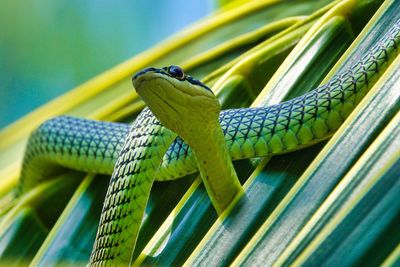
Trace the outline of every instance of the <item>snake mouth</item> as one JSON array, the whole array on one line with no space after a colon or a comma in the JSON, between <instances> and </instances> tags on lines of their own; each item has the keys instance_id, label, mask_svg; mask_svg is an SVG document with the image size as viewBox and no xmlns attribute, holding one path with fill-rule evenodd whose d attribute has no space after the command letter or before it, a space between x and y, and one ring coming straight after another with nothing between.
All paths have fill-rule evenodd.
<instances>
[{"instance_id":1,"label":"snake mouth","mask_svg":"<svg viewBox=\"0 0 400 267\"><path fill-rule=\"evenodd\" d=\"M137 93L140 95L152 111L155 116L160 120L161 117L167 118L168 117L180 117L181 112L164 98L156 89L162 88L160 85L156 84L147 87L146 83L156 80L160 80L165 81L164 77L157 76L147 77L143 75L138 77L137 79L133 80L133 83Z\"/></svg>"},{"instance_id":2,"label":"snake mouth","mask_svg":"<svg viewBox=\"0 0 400 267\"><path fill-rule=\"evenodd\" d=\"M168 81L162 77L163 76L156 75L158 76L149 76L151 77L146 76L146 73L142 74L137 77L136 76L132 79L132 83L135 89L138 94L141 94L140 91L144 92L143 91L143 84L157 80Z\"/></svg>"},{"instance_id":3,"label":"snake mouth","mask_svg":"<svg viewBox=\"0 0 400 267\"><path fill-rule=\"evenodd\" d=\"M139 93L140 89L141 89L144 82L149 81L143 76L139 76L138 78L134 77L136 78L132 79L132 82L135 89L135 91Z\"/></svg>"},{"instance_id":4,"label":"snake mouth","mask_svg":"<svg viewBox=\"0 0 400 267\"><path fill-rule=\"evenodd\" d=\"M168 83L172 86L174 85L173 84L161 76L157 75L157 76L146 77L146 76L147 75L143 74L141 75L135 76L133 80L132 80L134 87L136 91L140 96L146 100L145 102L149 105L150 108L156 108L156 105L160 107L162 106L169 109L173 112L177 114L181 113L162 96L158 93L155 87L156 87L161 90L163 89L160 85L156 84L155 85L145 89L143 85L146 83L157 80L160 80ZM154 99L158 99L157 103L152 104ZM150 92L153 95L150 97L146 97ZM164 113L166 113L165 111L164 109Z\"/></svg>"}]
</instances>

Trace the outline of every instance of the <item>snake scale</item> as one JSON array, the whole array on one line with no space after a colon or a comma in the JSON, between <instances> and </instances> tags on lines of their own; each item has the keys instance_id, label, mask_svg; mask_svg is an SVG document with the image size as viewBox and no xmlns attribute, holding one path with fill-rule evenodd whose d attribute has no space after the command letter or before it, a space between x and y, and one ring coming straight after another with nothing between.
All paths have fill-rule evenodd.
<instances>
[{"instance_id":1,"label":"snake scale","mask_svg":"<svg viewBox=\"0 0 400 267\"><path fill-rule=\"evenodd\" d=\"M104 205L96 239L90 261L94 265L116 265L129 263L136 240L143 214L154 178L159 181L176 179L199 170L193 150L177 134L166 128L157 120L149 109L145 108L136 119L132 126L120 123L102 122L64 116L54 118L45 122L32 133L26 149L18 190L18 194L22 194L58 171L60 166L96 173L112 174ZM329 82L303 95L279 104L265 107L233 109L221 111L219 120L229 155L234 160L290 152L326 139L334 133L348 116L399 52L400 36L400 21L397 21L364 56L350 68L333 77ZM138 74L157 73L166 77L168 81L176 84L185 82L185 86L207 87L200 82L187 75L184 79L174 79L168 68L160 69L149 68Z\"/></svg>"}]
</instances>

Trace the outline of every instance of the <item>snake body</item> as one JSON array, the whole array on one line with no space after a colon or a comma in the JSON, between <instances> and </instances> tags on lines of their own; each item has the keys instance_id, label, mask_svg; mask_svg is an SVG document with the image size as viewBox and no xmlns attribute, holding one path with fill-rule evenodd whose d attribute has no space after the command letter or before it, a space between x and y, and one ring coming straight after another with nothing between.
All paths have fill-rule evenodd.
<instances>
[{"instance_id":1,"label":"snake body","mask_svg":"<svg viewBox=\"0 0 400 267\"><path fill-rule=\"evenodd\" d=\"M131 126L119 123L101 122L69 117L57 117L42 124L30 137L26 151L21 175L20 192L26 191L57 170L59 165L85 171L109 174L113 173L105 201L98 233L91 257L91 264L113 264L128 263L135 243L143 212L153 180L171 180L197 171L196 158L191 148L173 132L163 127L146 107ZM289 152L318 142L331 136L340 126L390 63L399 54L400 36L400 21L397 21L385 35L356 63L349 69L332 78L329 82L303 95L282 103L266 107L233 109L222 111L219 118L220 123L230 157L234 160ZM198 86L200 82L190 77L188 82ZM43 164L48 167L42 169Z\"/></svg>"},{"instance_id":2,"label":"snake body","mask_svg":"<svg viewBox=\"0 0 400 267\"><path fill-rule=\"evenodd\" d=\"M126 138L115 166L106 195L100 220L100 223L90 260L91 265L102 265L106 264L119 265L123 266L129 263L136 241L144 212L157 169L161 163L162 157L175 137L175 133L162 126L154 116L149 109L145 109L137 118ZM147 130L151 127L151 131Z\"/></svg>"}]
</instances>

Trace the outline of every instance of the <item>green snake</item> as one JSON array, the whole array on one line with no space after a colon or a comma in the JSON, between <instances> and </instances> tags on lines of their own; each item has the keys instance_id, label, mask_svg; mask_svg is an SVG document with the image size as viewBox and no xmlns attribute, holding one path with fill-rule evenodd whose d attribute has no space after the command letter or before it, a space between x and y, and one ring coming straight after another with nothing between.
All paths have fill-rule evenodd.
<instances>
[{"instance_id":1,"label":"green snake","mask_svg":"<svg viewBox=\"0 0 400 267\"><path fill-rule=\"evenodd\" d=\"M173 66L160 69L148 68L133 76L134 87L150 107L143 110L136 119L132 126L120 123L103 122L63 116L46 121L31 134L25 153L18 192L23 193L60 170L60 166L96 173L112 174L105 200L98 230L90 261L91 265L112 265L129 264L136 241L144 211L153 181L172 180L200 170L203 180L210 176L209 192L214 205L222 211L232 200L232 196L240 191L235 172L230 161L235 160L289 152L314 144L331 136L340 126L399 52L400 36L400 21L397 21L364 56L350 68L333 77L329 82L303 95L279 104L265 107L233 109L221 111L218 120L212 114L219 114L219 107L210 89L199 81L185 74L179 67ZM152 110L160 120L153 115Z\"/></svg>"}]
</instances>

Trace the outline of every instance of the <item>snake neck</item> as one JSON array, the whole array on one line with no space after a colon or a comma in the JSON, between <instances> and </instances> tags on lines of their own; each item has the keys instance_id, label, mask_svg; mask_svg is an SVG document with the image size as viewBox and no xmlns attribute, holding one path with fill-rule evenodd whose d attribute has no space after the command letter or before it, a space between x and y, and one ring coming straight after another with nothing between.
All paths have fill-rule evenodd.
<instances>
[{"instance_id":1,"label":"snake neck","mask_svg":"<svg viewBox=\"0 0 400 267\"><path fill-rule=\"evenodd\" d=\"M197 163L204 184L208 194L218 214L225 210L237 195L242 192L242 188L233 165L226 143L225 138L221 129L219 122L216 123L207 127L202 127L193 131L196 133L194 139L189 141L197 159Z\"/></svg>"}]
</instances>

